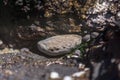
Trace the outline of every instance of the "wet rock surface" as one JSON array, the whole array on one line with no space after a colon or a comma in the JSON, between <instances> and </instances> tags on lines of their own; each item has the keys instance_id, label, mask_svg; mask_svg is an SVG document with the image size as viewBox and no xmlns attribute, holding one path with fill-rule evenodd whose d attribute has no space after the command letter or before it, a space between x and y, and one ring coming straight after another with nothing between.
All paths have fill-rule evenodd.
<instances>
[{"instance_id":1,"label":"wet rock surface","mask_svg":"<svg viewBox=\"0 0 120 80\"><path fill-rule=\"evenodd\" d=\"M59 75L61 79L62 80L62 77L70 75L68 76L70 76L74 73L80 70L77 67L73 66L72 66L65 61L65 60L58 58L54 59L50 59L44 58L29 52L20 53L22 52L18 53L14 53L4 54L0 54L0 70L1 68L0 73L1 76L0 79L11 80L15 79L20 80L25 80L27 79L32 80L36 79L34 80L41 80L39 79L45 80L49 80L50 78L51 72L57 72Z\"/></svg>"},{"instance_id":2,"label":"wet rock surface","mask_svg":"<svg viewBox=\"0 0 120 80\"><path fill-rule=\"evenodd\" d=\"M31 6L27 5L29 4L31 5L30 1L26 0L26 4L22 4L24 0L16 0L15 11L18 10L18 12L22 12L22 11L18 9L23 9L23 16L18 14L18 15L14 14L13 15L19 16L18 20L11 20L14 19L10 14L9 15L11 7L6 4L11 0L4 0L4 4L6 5L6 8L3 8L3 4L0 8L0 12L2 12L0 18L0 74L0 79L3 80L40 80L53 80L56 78L59 80L73 79L74 80L119 80L120 78L119 73L120 75L120 59L119 55L120 49L119 43L120 39L120 27L119 23L120 18L119 14L120 8L119 3L120 5L120 0L50 0L52 1L45 0L45 2L41 0L45 4L38 3L33 0L33 5L37 4L38 5L31 9ZM81 35L83 39L85 35L90 35L78 46L69 54L52 58L46 55L42 55L42 52L38 51L37 46L37 42L46 38L62 34L74 34ZM31 21L25 20L19 20L22 17L27 15L28 20L32 15L29 15L29 12L34 11L33 13L39 14L39 11L37 12L36 8L39 9L41 13L40 15L40 19L32 20ZM73 13L69 15L67 13Z\"/></svg>"}]
</instances>

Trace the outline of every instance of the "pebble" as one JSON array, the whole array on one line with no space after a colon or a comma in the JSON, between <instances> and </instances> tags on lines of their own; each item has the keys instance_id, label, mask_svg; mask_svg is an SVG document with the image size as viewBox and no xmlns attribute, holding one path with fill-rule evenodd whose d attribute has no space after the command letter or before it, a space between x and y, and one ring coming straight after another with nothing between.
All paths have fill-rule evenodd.
<instances>
[{"instance_id":1,"label":"pebble","mask_svg":"<svg viewBox=\"0 0 120 80\"><path fill-rule=\"evenodd\" d=\"M101 27L96 27L96 30L100 31L104 31L105 27L105 26Z\"/></svg>"},{"instance_id":2,"label":"pebble","mask_svg":"<svg viewBox=\"0 0 120 80\"><path fill-rule=\"evenodd\" d=\"M120 17L120 10L117 14L118 17Z\"/></svg>"},{"instance_id":3,"label":"pebble","mask_svg":"<svg viewBox=\"0 0 120 80\"><path fill-rule=\"evenodd\" d=\"M88 31L84 31L85 34L89 32Z\"/></svg>"},{"instance_id":4,"label":"pebble","mask_svg":"<svg viewBox=\"0 0 120 80\"><path fill-rule=\"evenodd\" d=\"M4 44L3 43L2 39L1 41L0 39L0 45Z\"/></svg>"},{"instance_id":5,"label":"pebble","mask_svg":"<svg viewBox=\"0 0 120 80\"><path fill-rule=\"evenodd\" d=\"M90 68L86 68L83 70L87 73L85 74L87 78L90 76Z\"/></svg>"},{"instance_id":6,"label":"pebble","mask_svg":"<svg viewBox=\"0 0 120 80\"><path fill-rule=\"evenodd\" d=\"M59 79L60 78L59 73L55 72L51 72L50 74L50 78L53 79Z\"/></svg>"},{"instance_id":7,"label":"pebble","mask_svg":"<svg viewBox=\"0 0 120 80\"><path fill-rule=\"evenodd\" d=\"M36 25L40 25L40 22L38 21L34 21L34 22Z\"/></svg>"},{"instance_id":8,"label":"pebble","mask_svg":"<svg viewBox=\"0 0 120 80\"><path fill-rule=\"evenodd\" d=\"M120 62L118 65L118 69L120 72Z\"/></svg>"},{"instance_id":9,"label":"pebble","mask_svg":"<svg viewBox=\"0 0 120 80\"><path fill-rule=\"evenodd\" d=\"M90 41L90 34L86 34L83 38L83 41L87 41L86 42Z\"/></svg>"},{"instance_id":10,"label":"pebble","mask_svg":"<svg viewBox=\"0 0 120 80\"><path fill-rule=\"evenodd\" d=\"M5 70L5 74L9 75L13 75L13 72L10 70Z\"/></svg>"},{"instance_id":11,"label":"pebble","mask_svg":"<svg viewBox=\"0 0 120 80\"><path fill-rule=\"evenodd\" d=\"M79 63L79 67L77 67L81 70L83 70L85 67L85 65L81 63Z\"/></svg>"},{"instance_id":12,"label":"pebble","mask_svg":"<svg viewBox=\"0 0 120 80\"><path fill-rule=\"evenodd\" d=\"M66 76L62 79L65 80L72 80L74 79L70 76Z\"/></svg>"},{"instance_id":13,"label":"pebble","mask_svg":"<svg viewBox=\"0 0 120 80\"><path fill-rule=\"evenodd\" d=\"M50 75L50 79L48 80L78 80L85 79L86 80L87 79L88 80L89 76L90 69L89 68L85 68L85 69L79 72L76 72L71 75L67 75L62 77L61 78L58 72L51 72Z\"/></svg>"},{"instance_id":14,"label":"pebble","mask_svg":"<svg viewBox=\"0 0 120 80\"><path fill-rule=\"evenodd\" d=\"M80 58L81 52L80 50L75 50L72 55L68 55L67 58Z\"/></svg>"},{"instance_id":15,"label":"pebble","mask_svg":"<svg viewBox=\"0 0 120 80\"><path fill-rule=\"evenodd\" d=\"M21 52L17 49L9 48L5 48L1 50L0 49L0 54L13 53L17 53Z\"/></svg>"},{"instance_id":16,"label":"pebble","mask_svg":"<svg viewBox=\"0 0 120 80\"><path fill-rule=\"evenodd\" d=\"M80 50L75 50L74 55L80 56L81 52Z\"/></svg>"},{"instance_id":17,"label":"pebble","mask_svg":"<svg viewBox=\"0 0 120 80\"><path fill-rule=\"evenodd\" d=\"M120 21L120 11L119 11L116 16L116 20L119 21Z\"/></svg>"},{"instance_id":18,"label":"pebble","mask_svg":"<svg viewBox=\"0 0 120 80\"><path fill-rule=\"evenodd\" d=\"M79 56L77 55L72 55L71 58L79 58Z\"/></svg>"},{"instance_id":19,"label":"pebble","mask_svg":"<svg viewBox=\"0 0 120 80\"><path fill-rule=\"evenodd\" d=\"M24 52L28 52L31 51L27 48L23 48L19 51Z\"/></svg>"},{"instance_id":20,"label":"pebble","mask_svg":"<svg viewBox=\"0 0 120 80\"><path fill-rule=\"evenodd\" d=\"M76 78L80 77L78 78L84 78L86 73L84 72L86 71L79 71L81 72L77 72L72 75L74 77L78 77Z\"/></svg>"},{"instance_id":21,"label":"pebble","mask_svg":"<svg viewBox=\"0 0 120 80\"><path fill-rule=\"evenodd\" d=\"M32 31L35 31L37 27L35 24L31 24L33 25L29 26Z\"/></svg>"},{"instance_id":22,"label":"pebble","mask_svg":"<svg viewBox=\"0 0 120 80\"><path fill-rule=\"evenodd\" d=\"M90 71L90 68L85 68L84 71Z\"/></svg>"},{"instance_id":23,"label":"pebble","mask_svg":"<svg viewBox=\"0 0 120 80\"><path fill-rule=\"evenodd\" d=\"M97 32L92 32L91 34L91 38L95 38L100 34Z\"/></svg>"},{"instance_id":24,"label":"pebble","mask_svg":"<svg viewBox=\"0 0 120 80\"><path fill-rule=\"evenodd\" d=\"M39 50L47 55L52 56L56 56L65 54L70 52L71 50L72 49L76 47L76 46L81 44L82 40L82 37L78 35L72 34L67 34L65 35L60 35L51 37L44 40L38 42L38 48Z\"/></svg>"}]
</instances>

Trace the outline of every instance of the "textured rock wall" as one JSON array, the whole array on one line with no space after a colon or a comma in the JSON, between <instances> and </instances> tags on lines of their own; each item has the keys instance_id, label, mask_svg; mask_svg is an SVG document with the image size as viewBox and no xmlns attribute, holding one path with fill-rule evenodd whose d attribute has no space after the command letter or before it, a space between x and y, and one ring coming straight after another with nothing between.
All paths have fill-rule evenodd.
<instances>
[{"instance_id":1,"label":"textured rock wall","mask_svg":"<svg viewBox=\"0 0 120 80\"><path fill-rule=\"evenodd\" d=\"M85 13L89 7L94 5L94 2L97 0L2 0L1 2L3 3L1 4L5 6L2 6L1 11L3 7L7 7L6 6L11 8L12 10L12 15L14 15L16 17L27 17L28 19L32 16L38 16L36 17L43 16L47 17L57 14L73 13L81 14L79 13Z\"/></svg>"}]
</instances>

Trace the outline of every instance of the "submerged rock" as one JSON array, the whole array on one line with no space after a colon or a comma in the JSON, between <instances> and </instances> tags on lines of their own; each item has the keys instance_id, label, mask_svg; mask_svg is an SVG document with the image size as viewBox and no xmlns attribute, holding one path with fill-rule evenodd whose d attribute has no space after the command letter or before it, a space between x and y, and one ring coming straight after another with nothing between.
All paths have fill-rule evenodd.
<instances>
[{"instance_id":1,"label":"submerged rock","mask_svg":"<svg viewBox=\"0 0 120 80\"><path fill-rule=\"evenodd\" d=\"M78 35L72 34L68 34L66 35L62 35L54 36L44 40L38 42L38 49L42 52L50 56L56 56L65 54L70 52L73 47L74 49L77 45L81 44L82 37Z\"/></svg>"}]
</instances>

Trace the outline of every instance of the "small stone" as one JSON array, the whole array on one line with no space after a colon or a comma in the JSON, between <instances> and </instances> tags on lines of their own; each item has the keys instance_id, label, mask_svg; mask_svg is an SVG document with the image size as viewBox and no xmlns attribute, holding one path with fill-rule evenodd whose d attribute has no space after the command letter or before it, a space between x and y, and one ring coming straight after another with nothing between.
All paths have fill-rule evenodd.
<instances>
[{"instance_id":1,"label":"small stone","mask_svg":"<svg viewBox=\"0 0 120 80\"><path fill-rule=\"evenodd\" d=\"M8 47L13 48L13 45L11 44L8 45L10 46Z\"/></svg>"},{"instance_id":2,"label":"small stone","mask_svg":"<svg viewBox=\"0 0 120 80\"><path fill-rule=\"evenodd\" d=\"M90 41L90 35L88 34L83 37L83 41L87 41L86 42Z\"/></svg>"},{"instance_id":3,"label":"small stone","mask_svg":"<svg viewBox=\"0 0 120 80\"><path fill-rule=\"evenodd\" d=\"M117 14L118 17L120 17L120 10Z\"/></svg>"},{"instance_id":4,"label":"small stone","mask_svg":"<svg viewBox=\"0 0 120 80\"><path fill-rule=\"evenodd\" d=\"M86 15L82 15L82 18L85 19L88 17Z\"/></svg>"},{"instance_id":5,"label":"small stone","mask_svg":"<svg viewBox=\"0 0 120 80\"><path fill-rule=\"evenodd\" d=\"M116 59L112 58L114 59L111 59L111 63L115 63Z\"/></svg>"},{"instance_id":6,"label":"small stone","mask_svg":"<svg viewBox=\"0 0 120 80\"><path fill-rule=\"evenodd\" d=\"M79 69L82 70L85 68L85 65L81 63L79 65Z\"/></svg>"},{"instance_id":7,"label":"small stone","mask_svg":"<svg viewBox=\"0 0 120 80\"><path fill-rule=\"evenodd\" d=\"M0 40L0 46L4 43L2 42L4 41Z\"/></svg>"},{"instance_id":8,"label":"small stone","mask_svg":"<svg viewBox=\"0 0 120 80\"><path fill-rule=\"evenodd\" d=\"M90 71L90 68L85 68L84 71Z\"/></svg>"},{"instance_id":9,"label":"small stone","mask_svg":"<svg viewBox=\"0 0 120 80\"><path fill-rule=\"evenodd\" d=\"M40 22L38 21L34 21L34 22L36 25L40 25Z\"/></svg>"},{"instance_id":10,"label":"small stone","mask_svg":"<svg viewBox=\"0 0 120 80\"><path fill-rule=\"evenodd\" d=\"M11 48L5 48L1 50L0 49L0 54L13 53L19 53L19 50Z\"/></svg>"},{"instance_id":11,"label":"small stone","mask_svg":"<svg viewBox=\"0 0 120 80\"><path fill-rule=\"evenodd\" d=\"M52 15L52 13L51 13L47 11L46 11L44 15L44 17L51 17Z\"/></svg>"},{"instance_id":12,"label":"small stone","mask_svg":"<svg viewBox=\"0 0 120 80\"><path fill-rule=\"evenodd\" d=\"M88 52L89 50L89 48L87 48L86 47L85 52Z\"/></svg>"},{"instance_id":13,"label":"small stone","mask_svg":"<svg viewBox=\"0 0 120 80\"><path fill-rule=\"evenodd\" d=\"M35 31L37 27L35 24L31 24L33 25L29 26L31 30Z\"/></svg>"},{"instance_id":14,"label":"small stone","mask_svg":"<svg viewBox=\"0 0 120 80\"><path fill-rule=\"evenodd\" d=\"M73 58L79 58L80 56L81 51L79 50L74 50L76 51L73 53L74 54L70 56Z\"/></svg>"},{"instance_id":15,"label":"small stone","mask_svg":"<svg viewBox=\"0 0 120 80\"><path fill-rule=\"evenodd\" d=\"M7 48L6 48L1 51L4 53L9 53L9 49Z\"/></svg>"},{"instance_id":16,"label":"small stone","mask_svg":"<svg viewBox=\"0 0 120 80\"><path fill-rule=\"evenodd\" d=\"M90 75L90 68L86 68L83 70L87 73L86 74L87 79Z\"/></svg>"},{"instance_id":17,"label":"small stone","mask_svg":"<svg viewBox=\"0 0 120 80\"><path fill-rule=\"evenodd\" d=\"M88 31L84 31L85 34L89 32Z\"/></svg>"},{"instance_id":18,"label":"small stone","mask_svg":"<svg viewBox=\"0 0 120 80\"><path fill-rule=\"evenodd\" d=\"M118 69L120 72L120 62L118 65Z\"/></svg>"},{"instance_id":19,"label":"small stone","mask_svg":"<svg viewBox=\"0 0 120 80\"><path fill-rule=\"evenodd\" d=\"M67 34L65 35L60 35L51 37L44 40L38 42L38 49L42 52L50 56L56 56L65 54L70 52L72 48L75 48L76 46L81 44L81 41L82 37L78 35L72 34Z\"/></svg>"},{"instance_id":20,"label":"small stone","mask_svg":"<svg viewBox=\"0 0 120 80\"><path fill-rule=\"evenodd\" d=\"M81 72L77 72L72 75L74 77L80 78L84 78L85 76L85 71L79 71Z\"/></svg>"},{"instance_id":21,"label":"small stone","mask_svg":"<svg viewBox=\"0 0 120 80\"><path fill-rule=\"evenodd\" d=\"M60 78L59 73L55 72L51 72L50 74L50 78L53 79L59 79Z\"/></svg>"},{"instance_id":22,"label":"small stone","mask_svg":"<svg viewBox=\"0 0 120 80\"><path fill-rule=\"evenodd\" d=\"M28 52L31 51L27 48L23 48L19 51L24 52Z\"/></svg>"},{"instance_id":23,"label":"small stone","mask_svg":"<svg viewBox=\"0 0 120 80\"><path fill-rule=\"evenodd\" d=\"M70 76L66 76L62 79L65 80L72 80L74 79Z\"/></svg>"},{"instance_id":24,"label":"small stone","mask_svg":"<svg viewBox=\"0 0 120 80\"><path fill-rule=\"evenodd\" d=\"M75 58L79 58L79 56L77 55L73 55L70 57Z\"/></svg>"},{"instance_id":25,"label":"small stone","mask_svg":"<svg viewBox=\"0 0 120 80\"><path fill-rule=\"evenodd\" d=\"M9 75L13 75L13 72L10 70L5 70L5 74Z\"/></svg>"},{"instance_id":26,"label":"small stone","mask_svg":"<svg viewBox=\"0 0 120 80\"><path fill-rule=\"evenodd\" d=\"M105 26L101 27L96 27L96 30L100 31L104 31L105 27Z\"/></svg>"},{"instance_id":27,"label":"small stone","mask_svg":"<svg viewBox=\"0 0 120 80\"><path fill-rule=\"evenodd\" d=\"M92 32L91 35L92 38L96 38L99 34L98 32Z\"/></svg>"},{"instance_id":28,"label":"small stone","mask_svg":"<svg viewBox=\"0 0 120 80\"><path fill-rule=\"evenodd\" d=\"M75 50L74 55L80 56L81 52L80 50Z\"/></svg>"}]
</instances>

